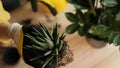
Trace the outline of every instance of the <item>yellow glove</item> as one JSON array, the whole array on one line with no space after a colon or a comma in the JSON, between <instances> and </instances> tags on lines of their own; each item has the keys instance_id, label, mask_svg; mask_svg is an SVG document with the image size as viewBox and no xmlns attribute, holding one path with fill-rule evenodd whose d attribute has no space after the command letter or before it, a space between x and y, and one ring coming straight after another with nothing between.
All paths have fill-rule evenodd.
<instances>
[{"instance_id":1,"label":"yellow glove","mask_svg":"<svg viewBox=\"0 0 120 68\"><path fill-rule=\"evenodd\" d=\"M4 23L8 24L8 20L10 19L10 14L6 11L4 10L1 0L0 1L0 22L6 22ZM6 38L2 38L2 40L0 37L0 43L1 41L4 45L5 44L10 42L10 39Z\"/></svg>"},{"instance_id":2,"label":"yellow glove","mask_svg":"<svg viewBox=\"0 0 120 68\"><path fill-rule=\"evenodd\" d=\"M67 1L65 0L50 0L53 2L54 6L58 12L64 11L63 10L66 6L67 5Z\"/></svg>"},{"instance_id":3,"label":"yellow glove","mask_svg":"<svg viewBox=\"0 0 120 68\"><path fill-rule=\"evenodd\" d=\"M41 3L45 4L43 5L46 6L54 16L55 15L57 14L57 13L62 11L63 9L64 11L65 6L66 8L67 2L66 0L40 0L42 1L38 2L39 6L42 6ZM44 6L44 8L45 10L46 8Z\"/></svg>"},{"instance_id":4,"label":"yellow glove","mask_svg":"<svg viewBox=\"0 0 120 68\"><path fill-rule=\"evenodd\" d=\"M6 11L3 9L3 6L1 0L0 2L0 22L8 22L8 21L10 18L10 14Z\"/></svg>"}]
</instances>

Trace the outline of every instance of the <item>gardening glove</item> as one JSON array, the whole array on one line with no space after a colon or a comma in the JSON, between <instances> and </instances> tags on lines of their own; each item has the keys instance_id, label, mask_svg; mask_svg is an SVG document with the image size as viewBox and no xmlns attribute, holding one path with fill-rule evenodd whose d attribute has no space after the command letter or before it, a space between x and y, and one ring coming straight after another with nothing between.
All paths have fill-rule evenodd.
<instances>
[{"instance_id":1,"label":"gardening glove","mask_svg":"<svg viewBox=\"0 0 120 68\"><path fill-rule=\"evenodd\" d=\"M4 10L1 0L0 3L0 22L8 22L8 21L10 18L10 14L6 11Z\"/></svg>"},{"instance_id":2,"label":"gardening glove","mask_svg":"<svg viewBox=\"0 0 120 68\"><path fill-rule=\"evenodd\" d=\"M10 19L10 14L6 11L4 10L1 0L0 1L0 22L5 22L3 23L8 24L8 20ZM9 43L10 41L10 39L6 38L0 38L0 43L5 44L5 43Z\"/></svg>"},{"instance_id":3,"label":"gardening glove","mask_svg":"<svg viewBox=\"0 0 120 68\"><path fill-rule=\"evenodd\" d=\"M13 39L15 43L17 48L20 55L22 55L22 48L23 40L23 36L22 25L21 25L18 23L13 23L9 26L8 31L8 36Z\"/></svg>"},{"instance_id":4,"label":"gardening glove","mask_svg":"<svg viewBox=\"0 0 120 68\"><path fill-rule=\"evenodd\" d=\"M41 0L38 2L38 6L43 7L46 11L50 12L55 16L57 13L62 11L62 9L63 11L67 4L67 1L65 0Z\"/></svg>"}]
</instances>

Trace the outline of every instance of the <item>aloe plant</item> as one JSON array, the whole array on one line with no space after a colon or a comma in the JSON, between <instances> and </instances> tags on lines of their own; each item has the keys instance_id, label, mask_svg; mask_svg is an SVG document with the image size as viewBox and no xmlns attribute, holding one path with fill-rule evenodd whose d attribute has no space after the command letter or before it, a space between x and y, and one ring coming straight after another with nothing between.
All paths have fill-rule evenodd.
<instances>
[{"instance_id":1,"label":"aloe plant","mask_svg":"<svg viewBox=\"0 0 120 68\"><path fill-rule=\"evenodd\" d=\"M75 9L75 13L69 12L65 13L66 18L71 22L73 23L68 26L67 25L66 32L69 34L71 34L77 31L80 36L84 36L100 40L107 42L111 44L111 43L118 46L119 44L120 46L120 41L119 43L120 37L120 10L119 5L120 7L120 1L118 0L67 0L70 4L74 5Z\"/></svg>"},{"instance_id":2,"label":"aloe plant","mask_svg":"<svg viewBox=\"0 0 120 68\"><path fill-rule=\"evenodd\" d=\"M26 63L36 68L56 68L60 66L63 66L67 64L73 60L72 56L73 58L73 56L72 52L67 44L64 39L65 38L65 34L59 35L58 30L58 25L56 25L54 29L52 30L54 31L51 31L47 28L44 26L40 24L41 25L34 25L24 26L23 29L24 35L23 50L23 56Z\"/></svg>"}]
</instances>

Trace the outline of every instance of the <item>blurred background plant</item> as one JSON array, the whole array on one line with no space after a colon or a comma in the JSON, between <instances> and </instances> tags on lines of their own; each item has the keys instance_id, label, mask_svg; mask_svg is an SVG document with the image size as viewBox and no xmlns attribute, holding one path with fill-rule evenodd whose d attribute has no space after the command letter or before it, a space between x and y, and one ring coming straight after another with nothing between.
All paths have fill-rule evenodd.
<instances>
[{"instance_id":1,"label":"blurred background plant","mask_svg":"<svg viewBox=\"0 0 120 68\"><path fill-rule=\"evenodd\" d=\"M70 24L70 25L66 27L66 32L69 34L71 34L77 31L80 36L86 36L86 37L95 39L100 40L107 42L112 43L117 46L120 45L120 17L120 0L66 0L75 7L75 12L76 13L70 12L65 13L66 18L73 24Z\"/></svg>"}]
</instances>

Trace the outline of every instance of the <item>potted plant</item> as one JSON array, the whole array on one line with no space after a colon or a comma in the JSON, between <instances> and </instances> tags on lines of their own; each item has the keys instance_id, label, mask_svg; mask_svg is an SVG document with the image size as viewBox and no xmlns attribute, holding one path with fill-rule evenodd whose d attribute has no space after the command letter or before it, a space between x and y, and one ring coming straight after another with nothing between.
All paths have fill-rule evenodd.
<instances>
[{"instance_id":1,"label":"potted plant","mask_svg":"<svg viewBox=\"0 0 120 68\"><path fill-rule=\"evenodd\" d=\"M58 25L56 25L54 29L51 31L46 27L40 24L41 25L29 25L23 26L22 30L23 29L24 36L22 50L22 56L25 62L30 65L36 68L56 68L60 66L64 66L69 63L72 62L73 58L73 54L70 48L65 40L64 41L65 36L64 34L60 35L58 32ZM19 48L18 49L19 51Z\"/></svg>"},{"instance_id":2,"label":"potted plant","mask_svg":"<svg viewBox=\"0 0 120 68\"><path fill-rule=\"evenodd\" d=\"M71 34L77 31L80 36L84 36L90 39L90 38L95 39L101 41L103 41L107 43L107 42L111 44L112 43L116 45L120 45L120 41L119 43L120 37L120 10L119 5L120 7L120 1L118 0L66 0L73 5L74 5L75 9L75 13L69 12L65 13L67 19L71 22L73 23L68 26L67 25L66 32L69 34ZM95 47L102 47L102 45L98 46L95 45Z\"/></svg>"}]
</instances>

